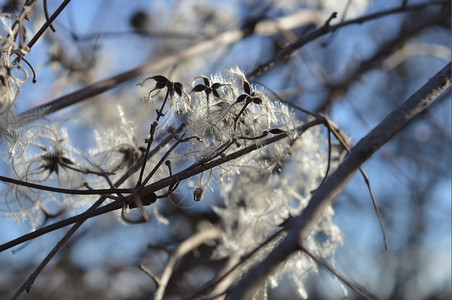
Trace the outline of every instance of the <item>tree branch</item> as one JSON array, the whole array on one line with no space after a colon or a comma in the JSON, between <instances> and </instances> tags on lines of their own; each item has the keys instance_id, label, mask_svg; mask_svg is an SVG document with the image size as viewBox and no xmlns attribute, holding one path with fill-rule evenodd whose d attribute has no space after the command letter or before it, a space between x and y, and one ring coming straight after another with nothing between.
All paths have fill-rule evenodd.
<instances>
[{"instance_id":1,"label":"tree branch","mask_svg":"<svg viewBox=\"0 0 452 300\"><path fill-rule=\"evenodd\" d=\"M406 101L389 115L354 147L351 152L339 166L318 189L313 195L308 205L301 215L295 218L291 226L285 239L276 247L270 253L266 258L245 274L238 284L229 290L227 294L227 299L251 299L260 286L264 284L268 277L292 252L297 251L309 235L312 229L321 219L325 210L332 205L335 199L342 191L348 182L363 163L368 159L381 147L408 124L444 91L451 84L451 64L449 63Z\"/></svg>"},{"instance_id":2,"label":"tree branch","mask_svg":"<svg viewBox=\"0 0 452 300\"><path fill-rule=\"evenodd\" d=\"M319 106L314 110L317 112L324 112L335 100L339 99L338 95L344 95L354 83L358 82L362 76L371 70L379 67L383 64L383 60L391 55L403 45L411 38L420 32L429 27L442 23L450 18L450 11L445 10L426 16L421 21L416 15L406 19L405 24L397 34L391 39L382 43L374 54L369 58L362 61L350 72L341 76L339 82L327 82L325 88L330 90L324 100L319 100Z\"/></svg>"},{"instance_id":3,"label":"tree branch","mask_svg":"<svg viewBox=\"0 0 452 300\"><path fill-rule=\"evenodd\" d=\"M255 150L276 142L289 136L289 132L286 132L264 140L258 144L253 144L242 149L234 152L225 156L206 163L187 168L171 176L164 178L145 187L141 191L137 191L136 196L141 197L145 197L160 190L168 187L178 181L184 180L243 156ZM116 210L121 209L124 204L120 201L115 201L101 207L98 206L107 198L101 196L102 202L99 204L96 203L84 212L49 225L19 237L6 243L0 245L0 252L4 251L25 242L66 226L79 222L83 222L90 218ZM317 118L294 129L293 131L300 135L307 130L312 127L323 123L324 118ZM129 170L119 181L114 184L119 187L133 172ZM141 159L133 168L135 171L142 163ZM133 196L128 196L125 200L126 203L133 200Z\"/></svg>"},{"instance_id":4,"label":"tree branch","mask_svg":"<svg viewBox=\"0 0 452 300\"><path fill-rule=\"evenodd\" d=\"M30 49L32 48L37 41L44 33L47 29L52 23L65 8L69 3L72 0L65 0L57 9L46 21L41 27L38 31L33 37L27 45Z\"/></svg>"},{"instance_id":5,"label":"tree branch","mask_svg":"<svg viewBox=\"0 0 452 300\"><path fill-rule=\"evenodd\" d=\"M135 78L143 73L150 73L155 72L169 66L173 65L182 60L216 49L220 46L226 46L238 41L246 35L244 30L239 29L226 32L219 35L213 39L205 41L183 50L175 54L164 57L151 60L133 69L98 82L58 98L45 104L31 109L19 114L17 117L19 124L24 125L34 120L28 116L37 110L42 112L41 117L50 114L59 110L100 94L113 88L119 84ZM272 58L247 75L250 80L258 76L278 62L286 58L304 45L318 38L345 26L353 24L359 24L382 17L394 14L421 10L433 5L444 5L449 1L429 1L429 2L408 6L402 6L344 22L334 26L324 26L301 38L295 42L290 44ZM286 30L290 29L287 23L294 26L300 26L304 23L296 22L287 22L288 17L273 20L273 25L267 19L256 24L255 33L263 35L274 34L277 27ZM312 22L316 20L316 16L308 16L305 24Z\"/></svg>"},{"instance_id":6,"label":"tree branch","mask_svg":"<svg viewBox=\"0 0 452 300\"><path fill-rule=\"evenodd\" d=\"M80 219L74 222L75 223L67 233L63 237L52 249L44 259L30 275L22 285L16 292L11 299L16 299L25 291L29 292L34 282L42 271L58 252L87 219L88 218ZM119 186L125 182L130 176L140 168L146 158L143 157L115 182L115 186ZM153 154L157 152L173 139L173 135L168 135L160 144L156 146L147 158L151 158ZM85 214L96 210L107 199L105 196L101 196L97 201L88 208ZM36 231L26 235L22 236L19 238L0 246L2 250L0 252L8 249L7 244L13 246L21 243L17 243L17 241L22 239L26 236L29 236L37 232ZM185 128L184 123L177 129L181 131ZM45 228L41 229L45 231Z\"/></svg>"},{"instance_id":7,"label":"tree branch","mask_svg":"<svg viewBox=\"0 0 452 300\"><path fill-rule=\"evenodd\" d=\"M19 114L17 117L19 124L24 125L35 119L28 117L35 111L42 111L41 117L100 94L113 88L119 84L130 80L137 77L141 74L155 72L169 66L174 65L181 61L197 55L217 49L222 46L226 46L234 43L245 37L246 33L244 29L238 29L225 32L213 38L184 49L174 54L150 60L135 68L103 80L63 96L57 98L52 101ZM316 21L317 16L302 14L307 17L301 21L295 22L288 16L271 21L267 20L256 23L256 30L259 35L269 35L276 34L278 28L283 30L294 29L292 26L298 27ZM293 15L300 18L300 12L297 12Z\"/></svg>"},{"instance_id":8,"label":"tree branch","mask_svg":"<svg viewBox=\"0 0 452 300\"><path fill-rule=\"evenodd\" d=\"M448 3L447 1L431 1L410 6L398 6L398 7L378 12L354 19L332 26L327 23L323 26L301 37L288 45L267 61L259 66L249 74L247 74L247 78L251 80L256 78L279 62L287 58L302 47L307 44L331 32L334 32L340 28L354 24L360 24L379 18L395 14L422 10L433 5L444 5Z\"/></svg>"}]
</instances>

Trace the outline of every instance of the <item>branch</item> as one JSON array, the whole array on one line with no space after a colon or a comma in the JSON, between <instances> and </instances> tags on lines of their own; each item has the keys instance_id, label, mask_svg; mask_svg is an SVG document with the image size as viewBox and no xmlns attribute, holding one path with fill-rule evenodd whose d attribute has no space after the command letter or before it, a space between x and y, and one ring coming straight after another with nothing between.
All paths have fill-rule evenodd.
<instances>
[{"instance_id":1,"label":"branch","mask_svg":"<svg viewBox=\"0 0 452 300\"><path fill-rule=\"evenodd\" d=\"M27 45L30 49L32 48L37 41L44 33L51 24L57 17L65 8L69 3L72 0L65 0L49 18L48 19L46 15L47 20L46 21L41 27L38 31L33 37Z\"/></svg>"},{"instance_id":2,"label":"branch","mask_svg":"<svg viewBox=\"0 0 452 300\"><path fill-rule=\"evenodd\" d=\"M240 29L226 32L219 35L213 39L205 41L183 50L175 54L164 57L151 60L133 69L98 82L68 94L42 105L28 110L18 115L17 118L19 124L24 125L34 120L29 117L36 109L43 112L42 117L59 110L100 94L113 88L119 84L135 78L143 73L150 73L155 72L169 66L173 65L182 60L216 49L220 46L226 46L235 43L247 35L245 31ZM301 38L295 42L290 44L268 61L257 68L247 76L250 80L258 76L273 66L278 62L286 58L304 45L318 38L345 26L353 24L359 24L382 17L394 14L421 10L432 5L443 5L448 3L448 1L432 1L430 2L409 6L402 6L344 22L334 26L325 26ZM317 17L308 15L306 22L295 22L289 17L284 17L271 21L265 20L257 23L255 29L255 34L266 35L271 35L278 29L288 30L293 29L290 25L299 27L299 26L317 21ZM293 15L298 16L301 12L297 12Z\"/></svg>"},{"instance_id":3,"label":"branch","mask_svg":"<svg viewBox=\"0 0 452 300\"><path fill-rule=\"evenodd\" d=\"M444 10L432 15L423 16L422 20L415 16L404 22L409 24L403 26L399 32L391 39L381 44L377 51L369 58L362 61L350 72L341 77L338 82L326 83L326 89L329 89L328 94L324 100L319 101L319 106L314 110L317 112L325 111L335 100L339 99L338 94L342 95L346 94L348 89L361 78L364 74L373 69L379 67L383 64L383 60L391 55L403 45L411 38L426 28L439 24L450 18L450 11Z\"/></svg>"},{"instance_id":4,"label":"branch","mask_svg":"<svg viewBox=\"0 0 452 300\"><path fill-rule=\"evenodd\" d=\"M168 177L164 178L145 187L141 191L137 191L136 196L144 198L162 189L166 188L175 183L190 178L203 172L209 170L247 154L255 150L276 142L289 136L291 132L286 132L264 140L257 144L253 144L249 146L225 156L214 160L207 163L188 168ZM120 201L116 201L100 207L97 203L84 212L41 228L0 245L0 252L1 252L25 242L66 226L79 222L83 222L90 218L110 212L115 210L122 209L124 203ZM312 127L323 123L324 118L317 118L294 129L293 131L300 135L305 131ZM124 182L133 172L129 170L114 186L118 186ZM125 200L126 204L133 200L133 196L128 196ZM134 166L135 172L140 165L140 162ZM106 199L104 198L101 203Z\"/></svg>"},{"instance_id":5,"label":"branch","mask_svg":"<svg viewBox=\"0 0 452 300\"><path fill-rule=\"evenodd\" d=\"M451 84L451 64L449 63L397 109L390 114L355 146L347 157L313 195L308 205L301 215L296 217L288 229L288 235L278 246L274 248L266 258L244 275L237 285L230 289L227 294L227 299L251 299L255 293L264 283L272 272L295 251L297 251L309 235L310 231L322 217L325 210L332 205L335 199L342 191L348 182L363 163L368 159L381 147L408 124L444 91Z\"/></svg>"},{"instance_id":6,"label":"branch","mask_svg":"<svg viewBox=\"0 0 452 300\"><path fill-rule=\"evenodd\" d=\"M246 75L251 80L256 78L279 62L286 59L296 51L300 49L303 46L331 32L334 32L343 27L354 24L360 24L379 18L395 14L422 10L433 5L446 5L449 1L430 1L424 3L408 6L399 6L395 8L386 10L340 23L336 25L332 26L327 23L322 27L308 34L299 38L295 42L291 43L267 61L259 66L249 74Z\"/></svg>"},{"instance_id":7,"label":"branch","mask_svg":"<svg viewBox=\"0 0 452 300\"><path fill-rule=\"evenodd\" d=\"M324 259L320 257L316 257L312 252L307 249L303 247L302 246L302 251L306 253L316 264L323 267L328 271L336 278L340 280L340 281L351 289L363 298L366 299L373 300L377 300L378 298L374 295L369 292L363 287L360 285L349 280L337 272L334 267L328 264Z\"/></svg>"},{"instance_id":8,"label":"branch","mask_svg":"<svg viewBox=\"0 0 452 300\"><path fill-rule=\"evenodd\" d=\"M15 299L18 297L25 291L29 292L34 282L41 272L78 229L86 220L87 218L78 220L49 253L38 266L29 276L20 288L16 292L11 299ZM120 178L115 182L115 186L120 186L134 173L139 169L144 162L145 158L142 158L133 166ZM160 150L173 139L173 135L169 135L158 145L156 146L148 157L149 158ZM106 200L106 196L101 196L94 204L89 207L85 213L89 213L96 210ZM7 243L0 246L0 248L4 248L0 252L10 248L5 245L9 245L13 246L21 243L17 243L17 240L23 239L25 237L23 236L15 240ZM177 130L183 131L186 125L182 124ZM29 236L29 234L24 236Z\"/></svg>"},{"instance_id":9,"label":"branch","mask_svg":"<svg viewBox=\"0 0 452 300\"><path fill-rule=\"evenodd\" d=\"M171 276L174 268L178 260L186 254L191 251L195 249L205 242L210 240L217 239L221 236L222 231L218 227L214 227L207 230L202 231L194 235L181 243L169 257L166 264L158 283L158 288L154 296L154 300L162 300L168 283Z\"/></svg>"},{"instance_id":10,"label":"branch","mask_svg":"<svg viewBox=\"0 0 452 300\"><path fill-rule=\"evenodd\" d=\"M26 117L36 110L43 112L42 117L59 110L100 94L113 88L119 84L128 81L137 77L144 73L152 73L170 66L188 58L217 49L222 46L226 46L235 43L248 35L245 29L237 29L222 33L214 38L184 49L174 54L153 59L135 68L98 82L58 98L40 106L31 109L17 115L18 123L24 125L34 120ZM272 21L267 20L256 23L256 32L261 35L267 35L276 34L277 29L290 30L317 20L317 16L307 15L296 12L294 17L300 17L300 15L307 16L302 22L296 22L289 16L276 19Z\"/></svg>"},{"instance_id":11,"label":"branch","mask_svg":"<svg viewBox=\"0 0 452 300\"><path fill-rule=\"evenodd\" d=\"M62 194L79 195L109 195L115 193L132 193L134 189L127 188L129 189L98 189L82 190L63 188L54 187L50 186L37 184L16 179L0 175L0 181L10 183L15 185L27 187L31 189L37 189L39 190Z\"/></svg>"}]
</instances>

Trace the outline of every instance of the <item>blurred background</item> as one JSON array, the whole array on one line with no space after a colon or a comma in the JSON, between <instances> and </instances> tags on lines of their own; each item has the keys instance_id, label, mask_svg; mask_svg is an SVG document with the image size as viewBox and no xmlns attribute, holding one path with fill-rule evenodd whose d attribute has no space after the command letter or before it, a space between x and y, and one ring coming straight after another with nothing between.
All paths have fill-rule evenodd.
<instances>
[{"instance_id":1,"label":"blurred background","mask_svg":"<svg viewBox=\"0 0 452 300\"><path fill-rule=\"evenodd\" d=\"M143 142L149 127L149 118L141 108L148 90L135 86L148 76L162 74L187 85L195 76L212 74L237 65L247 75L292 41L322 25L334 11L339 14L332 24L404 5L412 6L423 1L344 0L204 1L200 0L71 1L54 23L57 32L47 32L26 57L36 72L38 83L25 82L17 103L17 112L22 112L93 83L132 69L148 61L161 61L190 47L258 21L262 22L295 15L293 28L273 32L262 26L246 37L227 45L220 43L212 49L188 58L178 59L152 74L143 73L90 100L50 115L48 119L63 120L75 115L87 120L95 119L107 126L116 121L113 115L98 113L119 102L128 117L138 124L137 137ZM335 202L336 221L344 235L344 243L336 250L335 267L339 273L365 287L381 299L451 299L451 101L449 89L430 107L372 157L364 166L381 211L388 235L389 250L385 251L380 227L367 188L361 175L357 174ZM403 11L359 24L346 26L306 45L290 57L254 79L289 101L309 110L326 114L355 143L451 60L450 6L433 5L420 10ZM222 202L219 193L209 192L203 202L195 203L188 197L166 202L160 211L170 222L166 224L153 220L145 224L123 225L115 213L90 219L68 243L36 281L29 295L23 294L21 299L149 299L156 285L136 266L142 264L158 274L168 256L167 251L189 237L206 221L216 225L219 219L210 207ZM8 299L63 235L65 228L0 254L0 299ZM222 262L209 260L214 245L204 245L181 260L171 278L167 292L168 299L176 299L210 279ZM328 271L321 269L318 273L310 275L306 284L309 299L337 299L345 297L341 287ZM0 221L0 244L29 232L31 226L26 222L14 222L3 209ZM45 21L42 0L33 6L28 31L30 38ZM289 281L270 291L269 299L297 299L295 288ZM14 13L19 12L23 1L0 1L1 12ZM7 176L11 171L7 161L2 159L0 174ZM48 9L51 14L62 1L48 0ZM360 299L352 290L346 299ZM71 213L83 210L76 208Z\"/></svg>"}]
</instances>

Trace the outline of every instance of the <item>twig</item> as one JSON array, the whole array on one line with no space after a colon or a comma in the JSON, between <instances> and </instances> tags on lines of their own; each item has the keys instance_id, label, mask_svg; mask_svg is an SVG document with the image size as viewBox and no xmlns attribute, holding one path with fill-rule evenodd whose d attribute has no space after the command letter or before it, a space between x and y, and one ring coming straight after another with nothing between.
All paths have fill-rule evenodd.
<instances>
[{"instance_id":1,"label":"twig","mask_svg":"<svg viewBox=\"0 0 452 300\"><path fill-rule=\"evenodd\" d=\"M201 296L206 294L211 291L216 287L228 277L237 269L251 258L255 256L255 254L284 233L285 229L281 227L281 229L277 231L268 237L265 241L258 245L252 250L244 256L240 258L238 262L233 264L227 271L223 273L218 277L205 284L191 295L184 299L186 300L197 299Z\"/></svg>"},{"instance_id":2,"label":"twig","mask_svg":"<svg viewBox=\"0 0 452 300\"><path fill-rule=\"evenodd\" d=\"M36 279L42 271L56 254L66 243L69 239L87 219L78 220L73 226L55 246L38 266L29 276L24 283L16 292L11 299L16 299L25 289L28 293L30 291L31 287ZM125 182L132 174L138 170L143 163L145 158L142 158L133 166L119 179L115 182L115 186L119 186ZM151 153L155 153L162 148L173 139L173 135L170 135L165 139L158 145L154 149ZM102 196L86 211L86 213L94 211L105 201L106 197ZM179 130L183 130L185 126L184 124L179 127ZM152 155L149 155L148 158L152 157Z\"/></svg>"},{"instance_id":3,"label":"twig","mask_svg":"<svg viewBox=\"0 0 452 300\"><path fill-rule=\"evenodd\" d=\"M326 269L333 275L350 288L357 293L362 297L369 300L374 300L379 299L374 295L372 294L368 291L362 286L356 283L350 281L346 278L340 274L331 266L323 259L315 256L314 254L304 247L301 247L302 251L306 253L315 263L325 268Z\"/></svg>"},{"instance_id":4,"label":"twig","mask_svg":"<svg viewBox=\"0 0 452 300\"><path fill-rule=\"evenodd\" d=\"M318 125L323 124L323 118L318 118L297 127L292 131L286 132L264 140L257 144L253 144L223 157L210 161L204 164L194 165L171 176L164 178L145 187L136 192L136 195L128 196L126 202L131 203L133 196L145 198L160 190L168 187L175 183L192 177L206 171L243 156L253 151L288 137L291 133L295 132L300 135L311 127ZM89 218L107 213L122 208L122 201L117 201L98 208L90 209L80 214L60 221L42 228L1 245L0 246L0 252L6 250L29 240L77 222L82 222ZM130 177L130 169L121 179L128 174ZM135 171L137 171L137 165L141 166L138 162L135 166ZM116 182L115 186L119 186L123 181L120 183Z\"/></svg>"},{"instance_id":5,"label":"twig","mask_svg":"<svg viewBox=\"0 0 452 300\"><path fill-rule=\"evenodd\" d=\"M324 177L321 183L322 184L326 179L329 174L330 169L331 155L331 132L348 153L351 152L349 143L344 135L340 131L334 123L333 123L326 117L321 114L311 112L293 103L281 98L278 94L269 89L270 92L280 101L304 113L314 117L323 119L323 124L327 127L328 131L328 160L327 169ZM369 179L367 175L362 167L358 168L368 188L369 194L371 197L372 204L376 213L383 236L383 239L385 250L389 249L386 230L382 219L381 214L371 187Z\"/></svg>"},{"instance_id":6,"label":"twig","mask_svg":"<svg viewBox=\"0 0 452 300\"><path fill-rule=\"evenodd\" d=\"M16 179L3 176L0 175L0 181L7 182L12 184L40 190L63 194L80 195L106 195L114 193L131 193L134 189L96 189L82 190L72 189L60 188L43 185L37 184Z\"/></svg>"},{"instance_id":7,"label":"twig","mask_svg":"<svg viewBox=\"0 0 452 300\"><path fill-rule=\"evenodd\" d=\"M43 2L44 14L47 21L49 20L48 5L47 0L44 0ZM54 24L49 24L50 29L54 32L56 32L56 28L52 25Z\"/></svg>"},{"instance_id":8,"label":"twig","mask_svg":"<svg viewBox=\"0 0 452 300\"><path fill-rule=\"evenodd\" d=\"M155 72L164 68L175 64L181 61L206 52L217 49L221 46L226 46L234 43L245 37L245 33L243 29L238 29L225 32L212 39L202 42L169 56L153 59L133 69L98 82L58 98L38 107L45 110L44 116L92 97L100 94L115 87L119 84L135 78L141 74L150 73ZM272 26L269 20L261 21L267 25L259 27L260 21L256 26L259 30L259 34L267 34L266 29L272 34L276 34L275 29L278 25L279 19L272 21L276 26ZM18 115L18 120L28 115L29 110ZM297 26L303 25L299 22L295 22L288 25ZM24 120L23 125L29 123Z\"/></svg>"},{"instance_id":9,"label":"twig","mask_svg":"<svg viewBox=\"0 0 452 300\"><path fill-rule=\"evenodd\" d=\"M369 195L370 195L372 204L374 207L375 212L382 232L383 238L384 247L386 251L389 249L387 234L382 217L381 216L380 210L375 197L372 189L370 185L370 181L366 173L362 167L359 167L359 170L363 178L368 189ZM333 133L343 147L344 147L348 154L351 153L350 146L339 132L335 125L334 126L332 122L325 118L329 131Z\"/></svg>"},{"instance_id":10,"label":"twig","mask_svg":"<svg viewBox=\"0 0 452 300\"><path fill-rule=\"evenodd\" d=\"M325 88L330 90L324 100L320 100L318 107L314 110L317 112L323 112L332 104L334 100L341 97L337 97L338 93L342 95L356 82L367 72L380 66L383 64L383 60L398 50L400 45L403 45L405 41L414 36L427 27L437 24L451 16L447 11L442 11L437 14L419 20L418 18L408 19L409 24L404 26L393 38L381 44L376 52L369 58L362 61L350 72L341 78L339 82L327 83Z\"/></svg>"},{"instance_id":11,"label":"twig","mask_svg":"<svg viewBox=\"0 0 452 300\"><path fill-rule=\"evenodd\" d=\"M292 253L298 250L309 235L313 226L320 220L324 212L333 202L362 164L368 159L382 146L407 125L443 92L451 84L451 64L449 63L406 101L389 115L354 147L351 152L339 166L313 195L303 213L295 218L285 239L269 253L269 255L242 277L238 284L228 291L227 299L251 299L253 295L275 269L282 262Z\"/></svg>"},{"instance_id":12,"label":"twig","mask_svg":"<svg viewBox=\"0 0 452 300\"><path fill-rule=\"evenodd\" d=\"M141 265L138 266L140 270L141 270L151 278L155 283L158 287L160 284L160 280L156 274L155 274L149 269L145 266L141 264Z\"/></svg>"},{"instance_id":13,"label":"twig","mask_svg":"<svg viewBox=\"0 0 452 300\"><path fill-rule=\"evenodd\" d=\"M39 38L43 35L46 30L57 17L64 9L69 3L72 0L65 0L57 9L46 21L41 27L38 31L33 37L27 45L30 49L32 48Z\"/></svg>"},{"instance_id":14,"label":"twig","mask_svg":"<svg viewBox=\"0 0 452 300\"><path fill-rule=\"evenodd\" d=\"M29 115L30 111L38 108L44 112L44 116L59 110L100 94L115 87L119 84L135 78L141 74L146 73L151 73L175 64L180 61L194 56L203 53L216 49L220 46L226 46L238 41L245 36L243 30L232 30L219 35L216 38L206 41L200 43L169 56L148 61L140 66L125 72L98 82L53 100L47 103L24 112L17 116L19 121ZM341 27L353 24L358 24L388 15L410 11L421 10L429 6L443 4L447 3L447 1L432 1L432 2L392 9L363 17L347 21L338 25L333 26L329 26L327 30L323 27L303 37L296 42L283 49L283 50L268 61L256 69L247 76L250 80L256 77L271 67L277 62L288 56L307 43ZM274 26L270 26L269 20L262 21L256 24L256 33L261 34L274 34L279 25L280 20L288 17L274 20ZM292 26L300 26L303 24L295 21ZM285 25L281 27L286 31L291 27ZM22 120L24 125L32 120ZM313 18L308 18L307 21L311 22ZM258 26L263 23L267 26Z\"/></svg>"},{"instance_id":15,"label":"twig","mask_svg":"<svg viewBox=\"0 0 452 300\"><path fill-rule=\"evenodd\" d=\"M189 252L197 248L205 242L210 240L217 239L221 236L222 232L219 228L213 227L206 230L198 232L198 233L192 236L180 244L172 253L169 257L167 261L164 269L160 278L158 287L153 300L162 300L168 283L173 272L174 267L179 259Z\"/></svg>"},{"instance_id":16,"label":"twig","mask_svg":"<svg viewBox=\"0 0 452 300\"><path fill-rule=\"evenodd\" d=\"M306 35L301 37L293 43L291 43L267 61L259 66L246 76L251 80L259 76L279 62L287 58L302 47L310 42L319 38L331 32L334 32L340 28L354 24L359 24L379 18L395 14L421 10L433 5L444 5L449 1L430 1L427 2L409 6L399 6L395 8L386 10L343 22L339 24L332 26L327 23L328 26L324 26Z\"/></svg>"},{"instance_id":17,"label":"twig","mask_svg":"<svg viewBox=\"0 0 452 300\"><path fill-rule=\"evenodd\" d=\"M15 293L11 298L11 300L17 299L21 294L25 291L29 292L34 282L41 272L64 245L69 239L77 230L83 224L84 220L83 220L76 223L64 236L50 252L43 260L34 271L33 271L22 285ZM101 205L101 204L106 198L102 197L92 205L88 210L92 210L96 208Z\"/></svg>"}]
</instances>

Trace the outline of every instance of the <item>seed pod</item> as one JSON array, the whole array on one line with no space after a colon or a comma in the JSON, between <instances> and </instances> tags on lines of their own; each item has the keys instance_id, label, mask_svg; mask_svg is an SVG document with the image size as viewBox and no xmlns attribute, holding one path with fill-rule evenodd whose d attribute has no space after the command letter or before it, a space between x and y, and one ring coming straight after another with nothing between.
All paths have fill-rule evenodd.
<instances>
[{"instance_id":1,"label":"seed pod","mask_svg":"<svg viewBox=\"0 0 452 300\"><path fill-rule=\"evenodd\" d=\"M157 199L157 197L155 193L150 193L152 194L149 194L143 197L142 198L143 205L147 206L148 205L155 203Z\"/></svg>"},{"instance_id":2,"label":"seed pod","mask_svg":"<svg viewBox=\"0 0 452 300\"><path fill-rule=\"evenodd\" d=\"M142 197L141 200L141 205L146 206L150 205L156 202L157 198L156 194L154 193L152 193ZM131 209L136 208L138 207L136 202L135 201L131 203L130 202L129 207Z\"/></svg>"},{"instance_id":3,"label":"seed pod","mask_svg":"<svg viewBox=\"0 0 452 300\"><path fill-rule=\"evenodd\" d=\"M194 201L202 201L204 196L204 190L202 188L198 188L194 191L193 196Z\"/></svg>"},{"instance_id":4,"label":"seed pod","mask_svg":"<svg viewBox=\"0 0 452 300\"><path fill-rule=\"evenodd\" d=\"M270 129L269 132L273 134L280 134L286 132L282 130L277 128L272 128L274 129Z\"/></svg>"}]
</instances>

